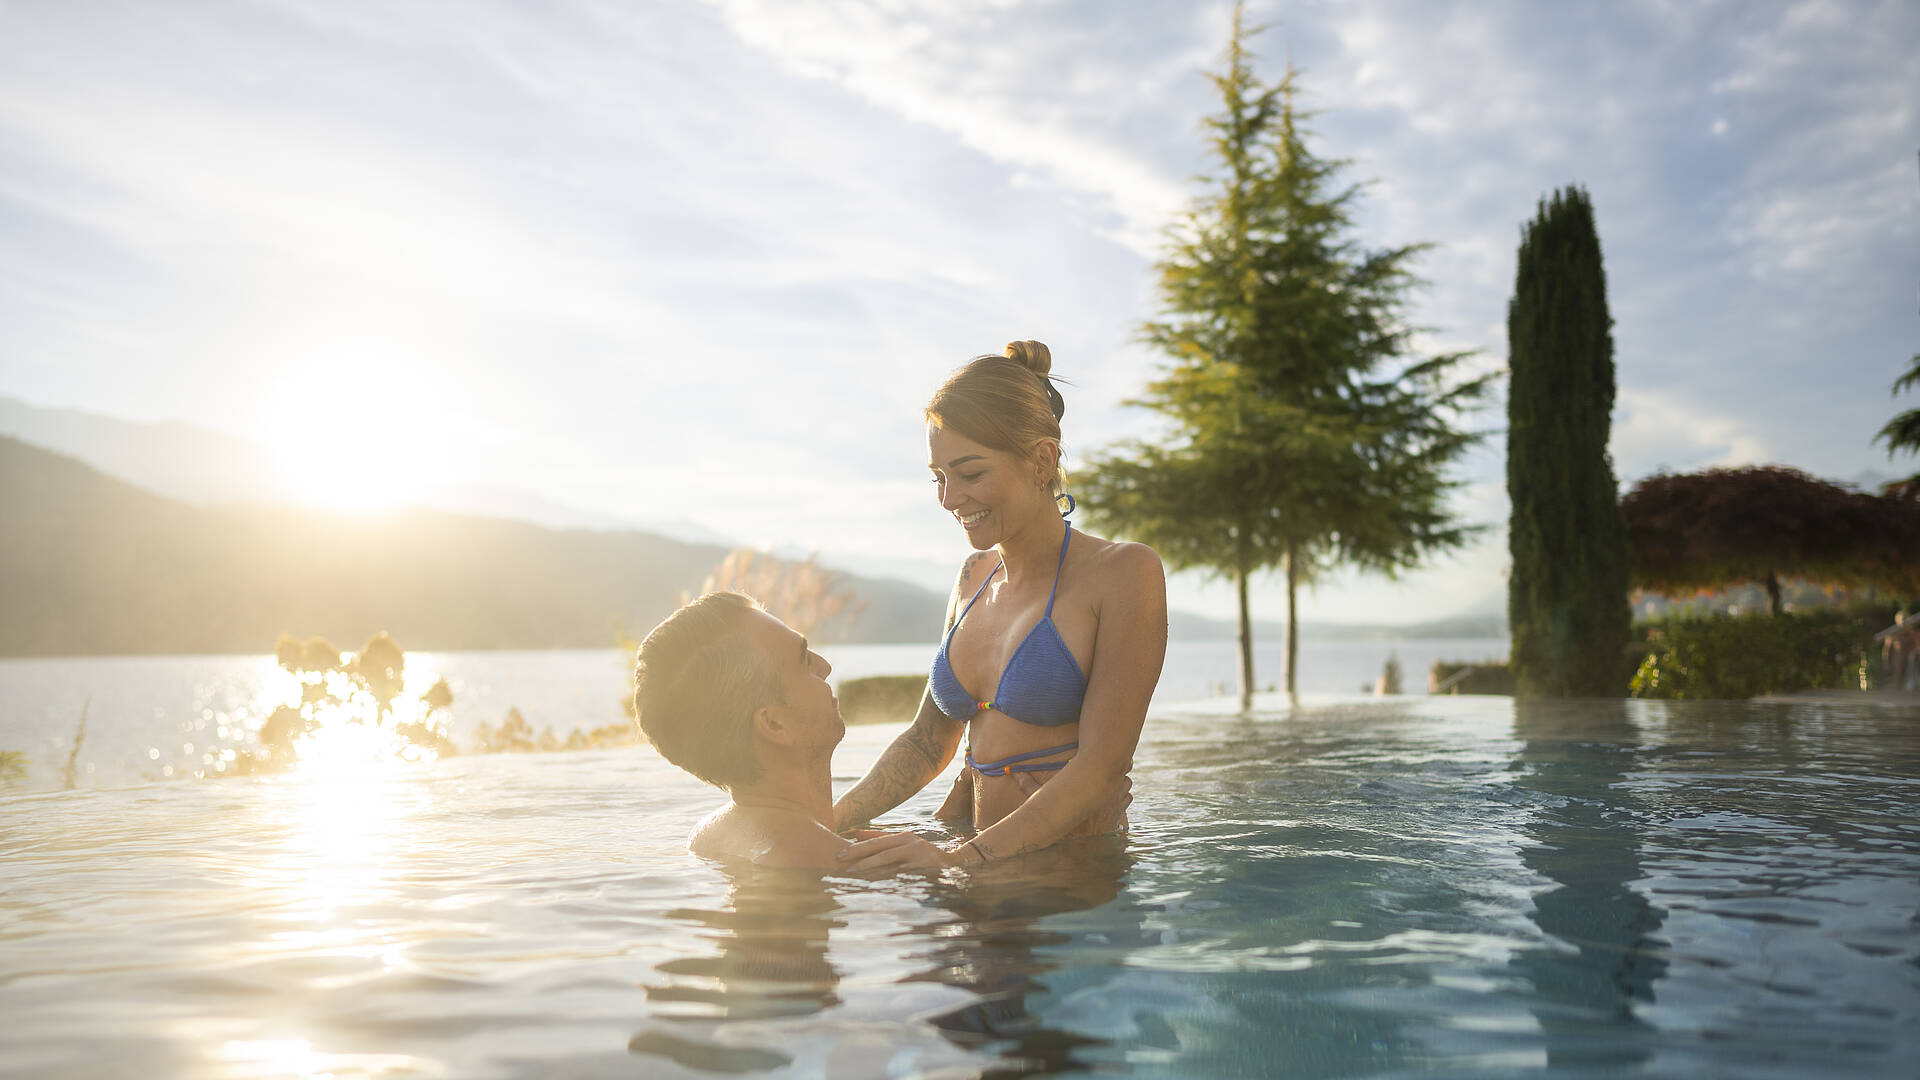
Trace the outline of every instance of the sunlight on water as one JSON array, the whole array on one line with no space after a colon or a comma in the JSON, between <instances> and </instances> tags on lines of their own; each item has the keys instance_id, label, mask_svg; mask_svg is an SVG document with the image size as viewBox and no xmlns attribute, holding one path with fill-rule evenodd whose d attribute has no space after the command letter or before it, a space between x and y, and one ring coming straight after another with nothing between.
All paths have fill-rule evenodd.
<instances>
[{"instance_id":1,"label":"sunlight on water","mask_svg":"<svg viewBox=\"0 0 1920 1080\"><path fill-rule=\"evenodd\" d=\"M361 770L375 769L396 762L431 762L440 756L432 747L412 743L400 730L403 725L417 722L408 702L397 702L392 712L376 719L364 719L378 713L377 705L364 691L352 696L342 708L310 708L305 711L313 726L295 744L298 772L313 777L339 781Z\"/></svg>"},{"instance_id":2,"label":"sunlight on water","mask_svg":"<svg viewBox=\"0 0 1920 1080\"><path fill-rule=\"evenodd\" d=\"M404 766L394 761L339 754L324 754L303 763L295 775L274 786L275 809L287 815L286 841L265 867L267 880L288 883L303 897L298 914L326 924L341 907L361 905L379 897L395 836L405 830L419 799L405 790ZM349 744L359 751L358 739Z\"/></svg>"},{"instance_id":3,"label":"sunlight on water","mask_svg":"<svg viewBox=\"0 0 1920 1080\"><path fill-rule=\"evenodd\" d=\"M357 1077L371 1078L398 1073L410 1076L439 1076L445 1073L431 1064L406 1055L323 1053L315 1050L311 1043L297 1039L231 1040L222 1045L216 1067L210 1075L227 1080L247 1080L290 1077L312 1078Z\"/></svg>"},{"instance_id":4,"label":"sunlight on water","mask_svg":"<svg viewBox=\"0 0 1920 1080\"><path fill-rule=\"evenodd\" d=\"M1154 712L1135 764L1134 832L1118 844L1076 843L973 874L876 882L722 870L686 855L683 836L719 796L642 749L397 760L387 739L402 720L345 710L319 717L297 768L235 779L15 796L0 805L0 1071L43 1076L832 1076L1132 1074L1178 1077L1508 1075L1908 1076L1920 1041L1920 828L1911 799L1920 779L1920 711L1606 702L1544 706L1449 697L1275 710L1247 718L1213 705ZM843 791L899 728L853 727L832 766ZM935 789L893 815L894 823L930 829Z\"/></svg>"}]
</instances>

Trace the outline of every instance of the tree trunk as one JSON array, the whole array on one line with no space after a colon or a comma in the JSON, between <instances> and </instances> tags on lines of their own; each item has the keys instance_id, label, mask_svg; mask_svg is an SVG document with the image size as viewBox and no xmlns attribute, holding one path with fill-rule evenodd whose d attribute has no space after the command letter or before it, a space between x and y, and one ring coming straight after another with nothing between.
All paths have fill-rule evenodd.
<instances>
[{"instance_id":1,"label":"tree trunk","mask_svg":"<svg viewBox=\"0 0 1920 1080\"><path fill-rule=\"evenodd\" d=\"M1783 608L1781 586L1777 576L1770 572L1765 583L1769 600L1770 614L1776 617L1782 614Z\"/></svg>"},{"instance_id":2,"label":"tree trunk","mask_svg":"<svg viewBox=\"0 0 1920 1080\"><path fill-rule=\"evenodd\" d=\"M1287 544L1286 556L1287 594L1287 634L1285 672L1285 685L1290 703L1298 704L1297 682L1298 642L1297 599L1298 576L1296 556L1298 551L1295 542L1290 539Z\"/></svg>"},{"instance_id":3,"label":"tree trunk","mask_svg":"<svg viewBox=\"0 0 1920 1080\"><path fill-rule=\"evenodd\" d=\"M1240 706L1243 711L1251 708L1254 679L1249 594L1248 587L1249 571L1246 564L1245 541L1243 532L1240 548L1240 562L1235 571L1238 605L1238 638L1239 688Z\"/></svg>"}]
</instances>

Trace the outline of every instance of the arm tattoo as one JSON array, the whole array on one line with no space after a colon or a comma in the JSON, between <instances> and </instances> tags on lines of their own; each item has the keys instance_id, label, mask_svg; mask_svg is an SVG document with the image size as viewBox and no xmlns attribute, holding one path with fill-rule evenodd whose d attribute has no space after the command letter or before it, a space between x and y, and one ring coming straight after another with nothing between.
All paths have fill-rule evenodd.
<instances>
[{"instance_id":1,"label":"arm tattoo","mask_svg":"<svg viewBox=\"0 0 1920 1080\"><path fill-rule=\"evenodd\" d=\"M841 799L837 825L844 827L866 822L892 809L924 788L947 762L941 741L928 725L917 720L891 743L861 781Z\"/></svg>"},{"instance_id":2,"label":"arm tattoo","mask_svg":"<svg viewBox=\"0 0 1920 1080\"><path fill-rule=\"evenodd\" d=\"M836 825L841 828L865 823L895 807L924 788L948 761L951 753L932 725L918 716L910 727L893 741L861 780L840 799L836 806ZM961 595L971 587L978 562L987 553L979 552L968 556L961 569L947 613L943 632L951 630L958 616Z\"/></svg>"}]
</instances>

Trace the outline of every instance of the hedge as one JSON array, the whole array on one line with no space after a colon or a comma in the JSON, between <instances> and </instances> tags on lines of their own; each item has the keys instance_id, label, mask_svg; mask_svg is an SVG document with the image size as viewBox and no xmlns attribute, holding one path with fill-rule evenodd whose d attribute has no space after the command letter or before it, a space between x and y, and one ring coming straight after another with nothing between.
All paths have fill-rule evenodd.
<instances>
[{"instance_id":1,"label":"hedge","mask_svg":"<svg viewBox=\"0 0 1920 1080\"><path fill-rule=\"evenodd\" d=\"M1642 658L1631 680L1630 694L1638 698L1685 699L1743 699L1766 694L1822 689L1871 689L1883 676L1874 634L1893 622L1892 612L1866 609L1709 618L1676 617L1640 625Z\"/></svg>"},{"instance_id":2,"label":"hedge","mask_svg":"<svg viewBox=\"0 0 1920 1080\"><path fill-rule=\"evenodd\" d=\"M914 717L927 684L927 676L923 674L910 675L878 676L845 679L838 683L836 689L842 717L846 724L875 723L910 720Z\"/></svg>"}]
</instances>

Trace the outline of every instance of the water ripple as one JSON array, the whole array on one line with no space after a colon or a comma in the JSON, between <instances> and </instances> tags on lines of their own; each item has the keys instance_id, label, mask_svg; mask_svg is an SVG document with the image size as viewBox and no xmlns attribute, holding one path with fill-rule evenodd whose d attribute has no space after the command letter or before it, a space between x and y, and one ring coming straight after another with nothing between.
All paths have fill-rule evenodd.
<instances>
[{"instance_id":1,"label":"water ripple","mask_svg":"<svg viewBox=\"0 0 1920 1080\"><path fill-rule=\"evenodd\" d=\"M1840 708L1415 699L1247 717L1157 710L1139 753L1130 838L1070 844L975 876L878 881L726 872L686 856L681 838L715 796L642 750L456 760L322 783L283 776L0 799L0 1057L23 1074L256 1075L968 1075L1104 1071L1170 1075L1582 1075L1635 1069L1661 1075L1904 1076L1920 1041L1920 728L1913 713ZM854 777L893 732L855 728L834 773ZM897 815L924 824L936 800L930 791Z\"/></svg>"}]
</instances>

